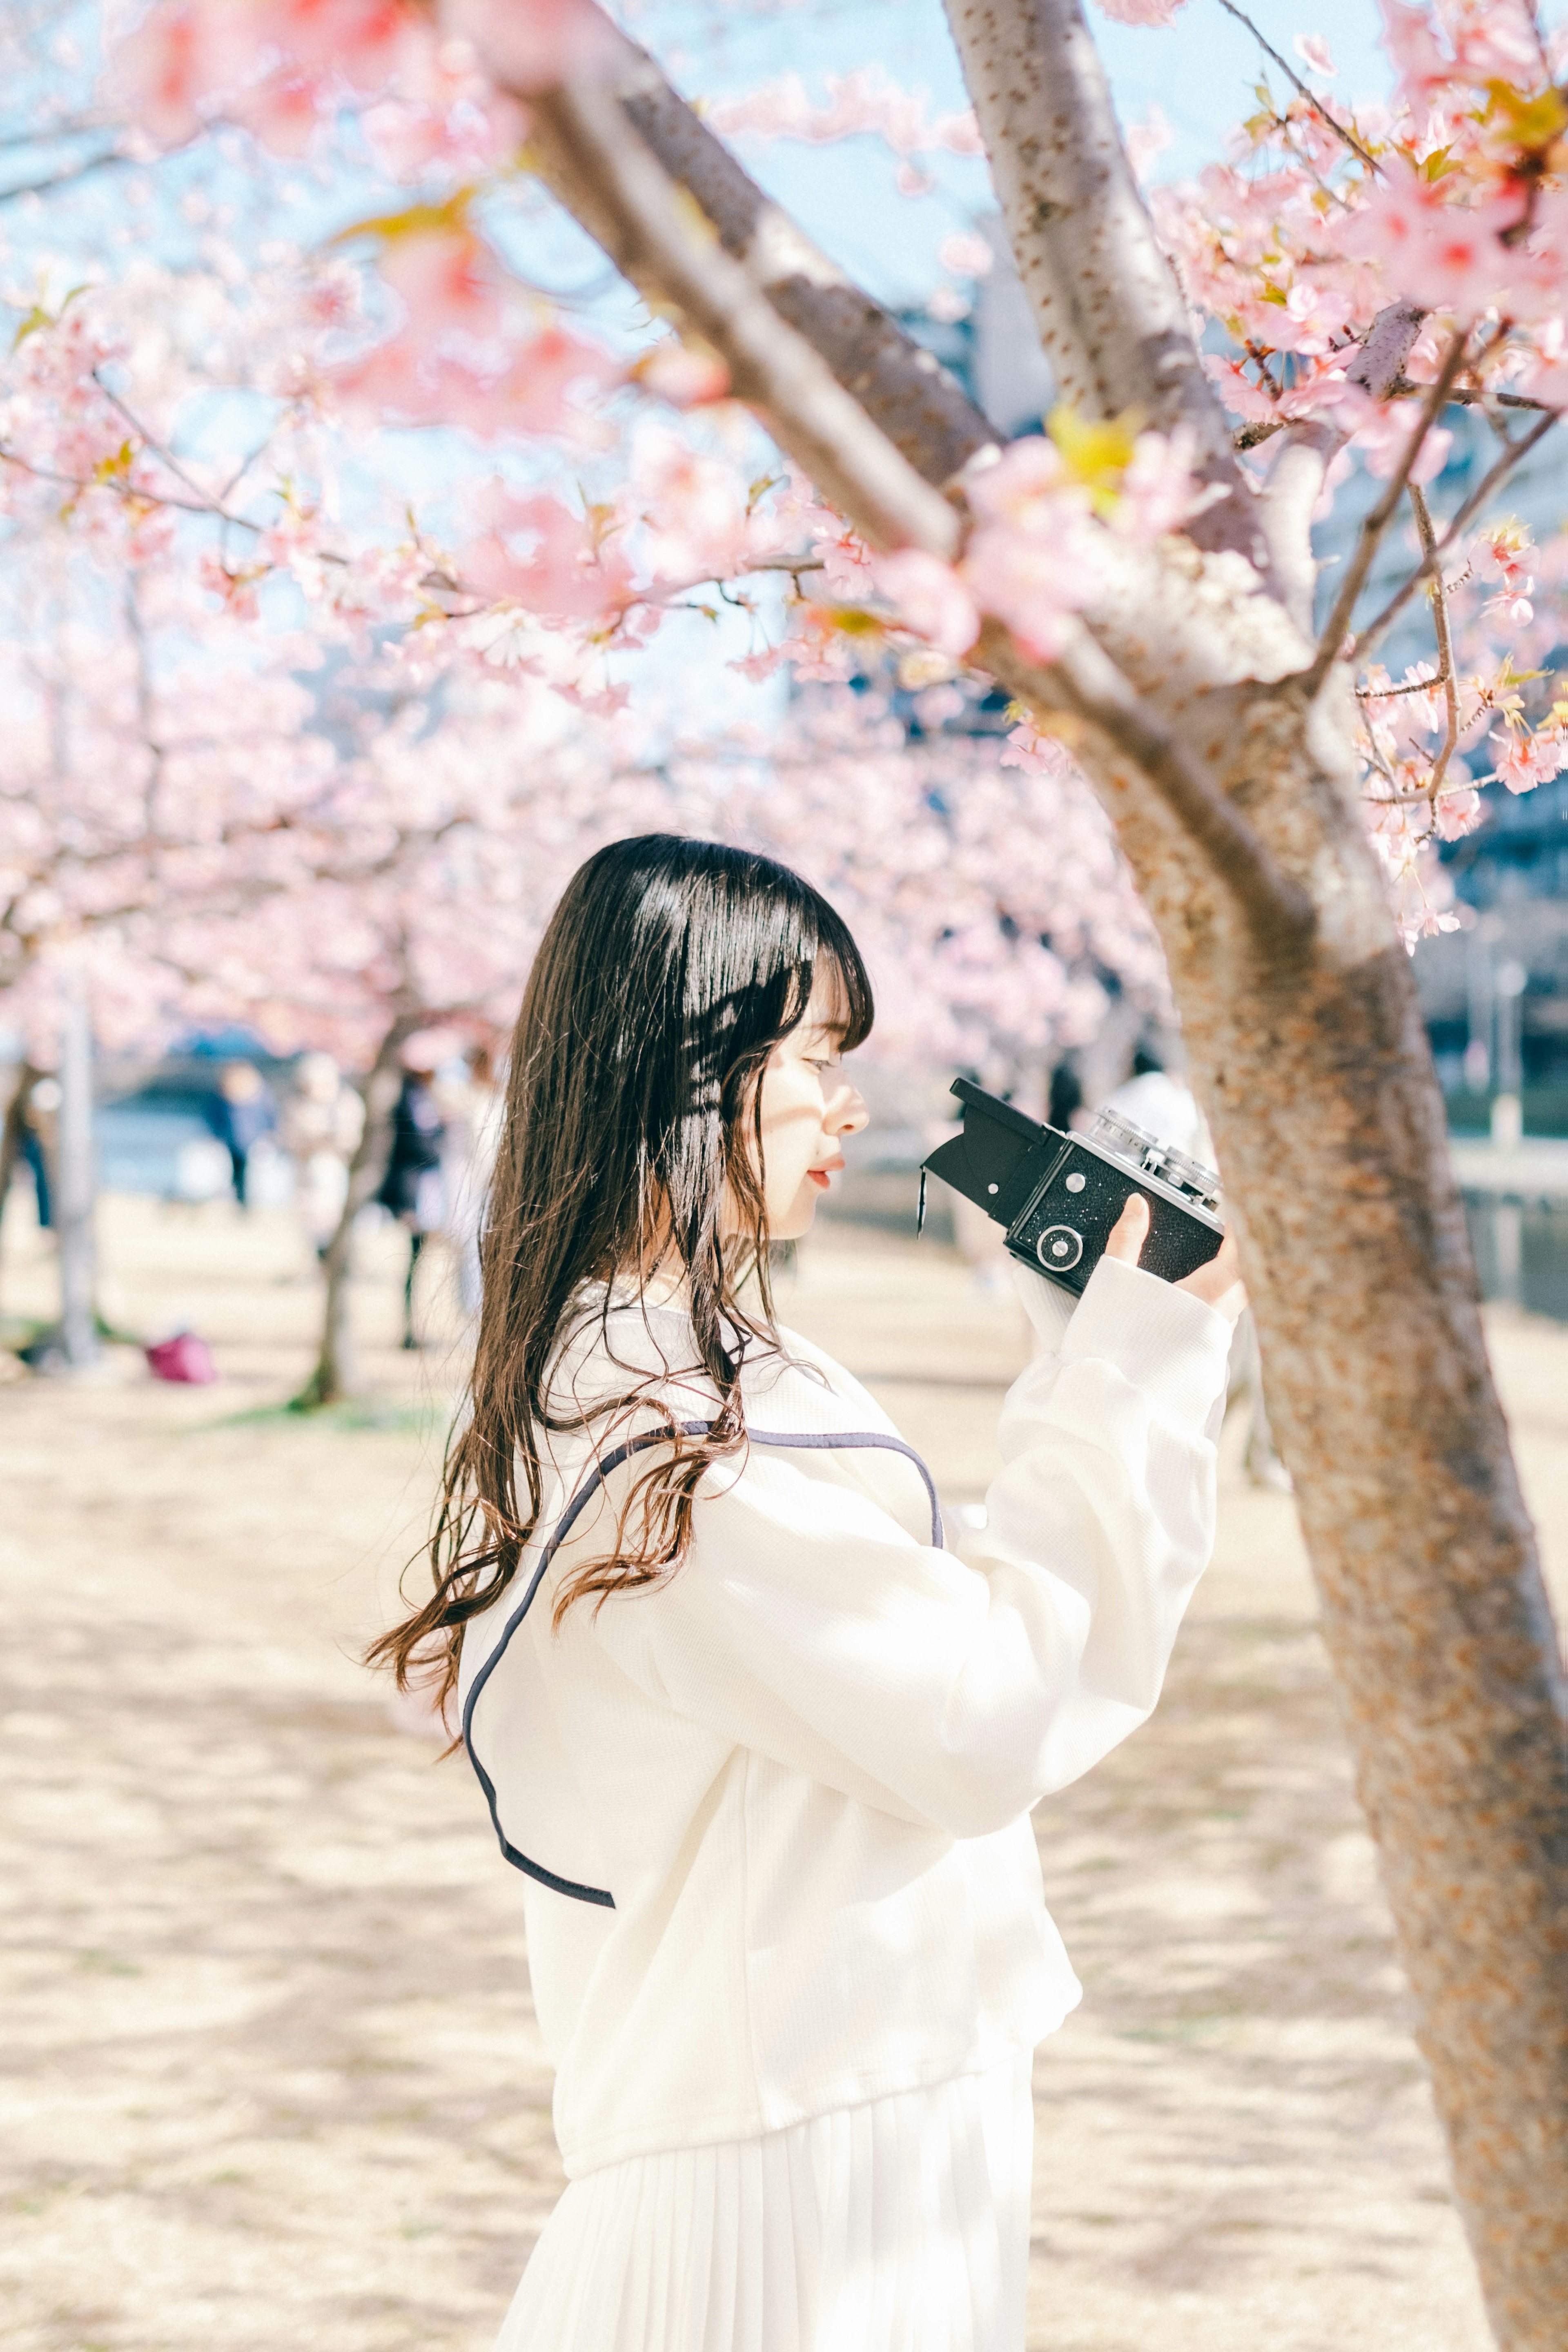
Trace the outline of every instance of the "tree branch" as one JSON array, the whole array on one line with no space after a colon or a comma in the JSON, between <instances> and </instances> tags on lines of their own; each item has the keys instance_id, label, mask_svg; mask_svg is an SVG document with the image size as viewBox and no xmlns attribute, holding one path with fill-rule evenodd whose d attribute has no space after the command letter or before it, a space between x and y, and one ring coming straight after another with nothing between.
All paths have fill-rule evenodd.
<instances>
[{"instance_id":1,"label":"tree branch","mask_svg":"<svg viewBox=\"0 0 1568 2352\"><path fill-rule=\"evenodd\" d=\"M1303 675L1302 686L1310 698L1318 692L1342 649L1355 604L1367 578L1376 549L1407 485L1422 447L1465 358L1468 330L1461 330L1455 337L1439 374L1431 386L1399 462L1384 492L1363 520L1357 546L1311 665Z\"/></svg>"},{"instance_id":2,"label":"tree branch","mask_svg":"<svg viewBox=\"0 0 1568 2352\"><path fill-rule=\"evenodd\" d=\"M814 246L785 212L763 193L721 141L670 86L653 59L617 32L606 88L672 183L686 191L715 230L722 251L740 263L775 310L814 346L834 376L924 478L940 488L952 479L976 450L999 440L997 432L939 362ZM616 233L601 191L549 116L529 101L533 120L527 152L531 169L596 242L613 251ZM669 298L632 254L621 266L655 306L664 308Z\"/></svg>"},{"instance_id":3,"label":"tree branch","mask_svg":"<svg viewBox=\"0 0 1568 2352\"><path fill-rule=\"evenodd\" d=\"M1219 0L1219 5L1251 34L1259 47L1286 77L1298 92L1350 151L1376 174L1380 167L1366 148L1329 110L1325 104L1270 43L1234 0Z\"/></svg>"},{"instance_id":4,"label":"tree branch","mask_svg":"<svg viewBox=\"0 0 1568 2352\"><path fill-rule=\"evenodd\" d=\"M1347 382L1380 402L1389 399L1408 381L1403 373L1428 313L1415 303L1397 300L1385 306L1375 317L1362 340L1361 349L1346 371Z\"/></svg>"},{"instance_id":5,"label":"tree branch","mask_svg":"<svg viewBox=\"0 0 1568 2352\"><path fill-rule=\"evenodd\" d=\"M243 519L228 514L220 495L210 493L184 467L169 448L155 436L122 398L105 383L98 369L91 370L91 381L151 454L197 499L205 499L208 512L226 522L243 522Z\"/></svg>"},{"instance_id":6,"label":"tree branch","mask_svg":"<svg viewBox=\"0 0 1568 2352\"><path fill-rule=\"evenodd\" d=\"M533 100L536 118L549 125L556 147L571 157L576 173L595 189L605 251L627 277L658 285L665 300L726 360L735 394L762 412L776 440L798 461L826 497L850 515L871 540L885 548L914 545L947 557L956 550L960 530L958 513L912 467L804 337L784 320L742 266L700 233L660 164L603 83L574 82Z\"/></svg>"},{"instance_id":7,"label":"tree branch","mask_svg":"<svg viewBox=\"0 0 1568 2352\"><path fill-rule=\"evenodd\" d=\"M41 195L86 178L108 167L125 164L130 159L117 150L110 150L86 161L68 165L37 180L16 184L0 189L0 206L30 195Z\"/></svg>"},{"instance_id":8,"label":"tree branch","mask_svg":"<svg viewBox=\"0 0 1568 2352\"><path fill-rule=\"evenodd\" d=\"M1237 462L1228 425L1205 374L1180 289L1160 247L1125 152L1103 68L1077 0L947 0L948 15L992 169L1013 252L1062 397L1092 419L1109 419L1131 410L1163 433L1184 425L1194 436L1197 477L1227 493L1194 520L1187 534L1204 548L1235 548L1253 560L1261 549L1251 485Z\"/></svg>"},{"instance_id":9,"label":"tree branch","mask_svg":"<svg viewBox=\"0 0 1568 2352\"><path fill-rule=\"evenodd\" d=\"M1557 412L1549 412L1517 442L1509 446L1482 480L1461 505L1441 537L1373 621L1361 632L1354 644L1352 657L1359 665L1386 631L1424 580L1433 575L1442 557L1492 494L1560 419Z\"/></svg>"},{"instance_id":10,"label":"tree branch","mask_svg":"<svg viewBox=\"0 0 1568 2352\"><path fill-rule=\"evenodd\" d=\"M1132 761L1205 855L1215 873L1237 901L1257 939L1273 956L1304 950L1316 926L1316 911L1306 890L1280 869L1247 814L1193 757L1084 626L1074 625L1066 652L1046 668L1026 663L994 623L983 635L978 649L987 667L1038 709L1065 711L1100 733L1113 749Z\"/></svg>"},{"instance_id":11,"label":"tree branch","mask_svg":"<svg viewBox=\"0 0 1568 2352\"><path fill-rule=\"evenodd\" d=\"M1459 730L1459 709L1447 595L1439 568L1432 573L1430 590L1438 656L1438 677L1444 688L1447 719L1446 737L1424 789L1434 804L1457 745ZM1436 541L1429 510L1422 488L1412 482L1409 494L1425 559L1431 561L1436 555Z\"/></svg>"},{"instance_id":12,"label":"tree branch","mask_svg":"<svg viewBox=\"0 0 1568 2352\"><path fill-rule=\"evenodd\" d=\"M1277 457L1259 501L1279 593L1302 635L1310 639L1318 570L1311 545L1311 517L1332 458L1349 436L1325 417L1298 422L1283 418L1237 436L1237 446L1253 446L1277 430L1288 433L1286 445ZM1388 397L1390 384L1401 374L1426 315L1416 306L1397 302L1386 306L1373 321L1347 371L1347 381L1381 402Z\"/></svg>"}]
</instances>

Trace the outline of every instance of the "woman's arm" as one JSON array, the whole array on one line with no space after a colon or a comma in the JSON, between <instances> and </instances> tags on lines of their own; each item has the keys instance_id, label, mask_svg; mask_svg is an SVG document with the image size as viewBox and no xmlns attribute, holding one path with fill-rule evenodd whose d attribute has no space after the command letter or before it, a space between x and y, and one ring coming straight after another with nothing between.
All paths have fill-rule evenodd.
<instances>
[{"instance_id":1,"label":"woman's arm","mask_svg":"<svg viewBox=\"0 0 1568 2352\"><path fill-rule=\"evenodd\" d=\"M1060 1354L1032 1363L1010 1391L1004 1415L1005 1465L992 1485L976 1566L919 1544L868 1496L803 1472L796 1458L753 1447L742 1475L722 1471L697 1507L690 1555L664 1587L607 1601L595 1621L600 1639L636 1680L682 1715L863 1801L964 1836L994 1831L1090 1767L1152 1710L1184 1609L1213 1544L1215 1454L1209 1424L1223 1398L1230 1323L1202 1299L1111 1257L1096 1270L1061 1339Z\"/></svg>"}]
</instances>

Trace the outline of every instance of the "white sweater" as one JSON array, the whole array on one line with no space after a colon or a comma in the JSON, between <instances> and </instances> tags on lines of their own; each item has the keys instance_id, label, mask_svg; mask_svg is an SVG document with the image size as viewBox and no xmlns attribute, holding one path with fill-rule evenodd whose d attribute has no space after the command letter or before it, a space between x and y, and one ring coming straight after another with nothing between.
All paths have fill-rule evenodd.
<instances>
[{"instance_id":1,"label":"white sweater","mask_svg":"<svg viewBox=\"0 0 1568 2352\"><path fill-rule=\"evenodd\" d=\"M531 1973L540 2022L556 2067L555 2128L570 2176L643 2152L753 2137L828 2111L983 2069L1056 2029L1080 1993L1045 1903L1028 1809L1090 1768L1153 1709L1183 1612L1213 1544L1216 1426L1231 1334L1218 1313L1142 1271L1103 1261L1079 1305L1020 1268L1026 1306L1048 1345L1010 1390L975 1566L934 1545L930 1481L866 1390L805 1339L744 1369L748 1453L709 1475L696 1504L689 1558L657 1588L574 1604L554 1633L551 1608L562 1576L604 1551L628 1481L650 1456L593 1484L595 1465L629 1425L560 1439L542 1528L515 1580L465 1635L461 1691L469 1745L506 1855L521 1868ZM597 1321L565 1354L561 1378L584 1401L624 1391L626 1371L674 1368L634 1428L711 1418L718 1402L692 1362L689 1324L679 1311L626 1302L610 1313L610 1362ZM587 1496L528 1601L551 1532L587 1481Z\"/></svg>"}]
</instances>

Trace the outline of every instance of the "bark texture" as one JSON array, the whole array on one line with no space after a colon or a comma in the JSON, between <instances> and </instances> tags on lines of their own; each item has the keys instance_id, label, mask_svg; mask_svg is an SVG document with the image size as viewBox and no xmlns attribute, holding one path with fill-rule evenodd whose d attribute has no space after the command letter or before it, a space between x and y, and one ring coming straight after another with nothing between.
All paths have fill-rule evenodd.
<instances>
[{"instance_id":1,"label":"bark texture","mask_svg":"<svg viewBox=\"0 0 1568 2352\"><path fill-rule=\"evenodd\" d=\"M1009 231L1014 256L1062 398L1087 415L1106 419L1131 410L1165 433L1183 425L1192 434L1200 477L1228 492L1200 521L1202 543L1234 546L1266 562L1256 515L1244 493L1228 424L1209 392L1179 289L1155 238L1121 141L1103 68L1080 11L1047 0L951 0L948 12Z\"/></svg>"},{"instance_id":2,"label":"bark texture","mask_svg":"<svg viewBox=\"0 0 1568 2352\"><path fill-rule=\"evenodd\" d=\"M1163 429L1184 428L1218 497L1185 539L1126 552L1078 644L1050 670L1032 667L999 628L984 640L986 664L1069 740L1105 802L1164 940L1196 1087L1211 1117L1258 1320L1277 1437L1297 1486L1365 1808L1378 1843L1490 2316L1509 2352L1563 2352L1568 2308L1568 1698L1549 1607L1485 1353L1474 1274L1419 1006L1356 806L1350 683L1342 665L1313 665L1310 509L1332 444L1293 435L1268 500L1245 481L1127 163L1079 0L950 0L950 12L1019 268L1064 395L1095 419L1135 410ZM542 174L645 293L721 351L781 442L802 460L825 413L795 415L773 332L809 342L878 436L833 427L828 488L862 529L889 537L888 448L940 488L990 429L954 403L923 357L784 223L641 57L628 48L616 101L642 176L612 172L551 106L537 142ZM646 200L647 163L694 196L764 310L693 301L691 250L671 246L668 211ZM1363 366L1379 379L1415 322L1391 311L1369 338ZM919 500L905 499L906 543L935 545Z\"/></svg>"}]
</instances>

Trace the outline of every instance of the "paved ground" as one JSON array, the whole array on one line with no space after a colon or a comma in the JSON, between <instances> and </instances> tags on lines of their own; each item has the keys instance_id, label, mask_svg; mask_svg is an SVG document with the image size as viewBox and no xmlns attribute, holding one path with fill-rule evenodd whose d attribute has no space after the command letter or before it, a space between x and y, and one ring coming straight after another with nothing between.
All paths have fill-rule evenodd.
<instances>
[{"instance_id":1,"label":"paved ground","mask_svg":"<svg viewBox=\"0 0 1568 2352\"><path fill-rule=\"evenodd\" d=\"M374 1412L304 1423L273 1412L306 1364L314 1294L287 1222L111 1203L105 1237L121 1318L139 1328L187 1314L216 1343L225 1384L204 1392L153 1386L123 1354L99 1384L3 1388L4 1762L4 2085L0 2108L0 2339L20 2352L482 2352L559 2183L514 1886L498 1862L466 1766L401 1729L353 1661L424 1522L444 1392L440 1362L395 1353L390 1260L384 1246L358 1298L380 1400ZM1486 2343L1368 1846L1357 1820L1289 1505L1226 1474L1222 1538L1154 1723L1038 1821L1048 1887L1089 1997L1039 2061L1033 2347L1075 2352L1479 2352ZM845 1231L813 1245L784 1310L871 1381L958 1502L984 1486L998 1393L1022 1342L1011 1300L978 1294L954 1258ZM1568 1332L1515 1317L1492 1335L1531 1495L1546 1525L1568 1529ZM45 1304L47 1266L23 1234L3 1272L7 1309Z\"/></svg>"}]
</instances>

